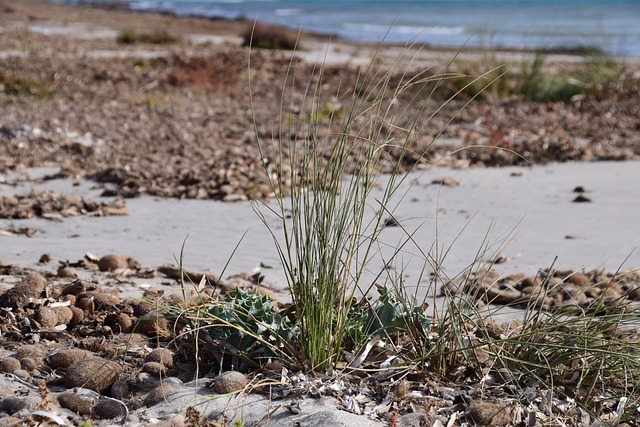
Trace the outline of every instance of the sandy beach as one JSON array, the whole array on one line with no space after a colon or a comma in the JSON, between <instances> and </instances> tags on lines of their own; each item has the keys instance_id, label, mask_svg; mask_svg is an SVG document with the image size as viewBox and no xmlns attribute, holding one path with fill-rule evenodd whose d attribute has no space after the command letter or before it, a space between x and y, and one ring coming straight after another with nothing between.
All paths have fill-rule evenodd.
<instances>
[{"instance_id":1,"label":"sandy beach","mask_svg":"<svg viewBox=\"0 0 640 427\"><path fill-rule=\"evenodd\" d=\"M488 71L503 63L508 76L526 71L536 56L531 52L495 52L417 47L359 45L321 35L279 29L300 42L296 51L243 48L242 39L253 23L124 11L117 7L67 6L30 0L16 2L0 0L0 240L0 286L10 315L1 315L0 359L19 359L20 347L42 347L30 355L37 367L9 370L2 361L1 402L25 393L30 397L11 410L3 403L8 425L17 425L43 398L36 390L42 378L56 398L39 416L51 424L77 425L84 419L103 426L122 418L124 425L189 425L184 409L210 392L215 372L199 372L177 350L167 366L148 366L154 336L165 336L163 347L170 348L177 339L167 324L134 334L113 313L125 313L135 321L154 311L139 300L158 298L165 302L181 292L175 271L181 252L186 270L221 278L222 290L240 288L260 292L283 304L290 301L285 275L271 236L253 209L274 204L255 140L281 139L288 146L301 139L300 130L290 126L292 117L305 118L305 86L318 80L315 71L320 63L324 71L319 104L338 110L375 54L374 66L385 71L400 58L394 79L406 73L450 73L415 124L415 145L428 154L408 159L397 208L390 212L401 227L387 227L381 235L381 256L370 265L371 277L386 268L401 277L407 291L430 303L428 315L438 315L445 303L442 288L448 280L434 280L434 267L424 260L429 253L452 283L466 271L491 271L503 290L518 291L498 320L511 321L522 318L523 279L545 274L584 278L584 304L594 299L589 292L617 271L626 273L621 290L634 290L640 265L637 184L640 180L640 63L634 59L617 59L618 80L601 84L593 94L573 96L569 102L532 102L508 87L490 88L475 100L455 78ZM273 410L272 401L247 394L253 412L233 398L198 407L213 425L224 425L229 407L248 425L354 425L418 425L406 410L400 424L391 424L391 409L355 410L344 394L325 392L325 400L304 399L303 410ZM82 405L58 404L59 396L71 390L67 364L57 369L41 354L73 349L98 353L110 362L126 352L121 375L82 395ZM455 404L439 390L439 409L419 411L431 425L460 425L460 419L482 424L465 409L453 418ZM594 65L589 58L558 52L546 55L545 70L551 75L571 75ZM83 319L47 324L38 312L52 304L79 305L83 299L92 303L79 309ZM20 286L38 290L31 301L12 306L9 289ZM163 35L163 43L117 41L123 33ZM409 231L413 237L390 267L384 261ZM396 110L412 116L412 93L394 99ZM372 195L370 216L389 176L384 174ZM97 403L114 400L122 404L97 416ZM137 335L133 351L116 339L125 335ZM119 255L114 267L103 267L104 255ZM560 296L545 302L546 309L567 303ZM266 157L276 158L278 148L267 143ZM289 78L290 64L295 64L296 80ZM335 132L339 124L330 122L326 131ZM160 402L174 392L173 404ZM119 394L114 383L129 390ZM68 288L82 282L82 291ZM382 172L393 172L393 161ZM22 318L36 322L27 328Z\"/></svg>"}]
</instances>

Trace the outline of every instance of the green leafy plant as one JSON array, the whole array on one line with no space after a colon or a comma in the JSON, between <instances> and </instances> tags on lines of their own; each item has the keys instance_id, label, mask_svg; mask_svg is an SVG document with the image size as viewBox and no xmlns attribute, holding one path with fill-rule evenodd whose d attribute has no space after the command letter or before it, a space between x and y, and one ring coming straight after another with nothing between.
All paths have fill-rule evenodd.
<instances>
[{"instance_id":1,"label":"green leafy plant","mask_svg":"<svg viewBox=\"0 0 640 427\"><path fill-rule=\"evenodd\" d=\"M208 320L207 333L220 345L223 354L227 352L232 355L236 355L255 363L262 359L282 355L282 349L289 343L297 340L298 330L289 318L281 316L275 308L270 298L256 293L248 293L240 289L236 289L228 294L223 300L209 302L205 318Z\"/></svg>"}]
</instances>

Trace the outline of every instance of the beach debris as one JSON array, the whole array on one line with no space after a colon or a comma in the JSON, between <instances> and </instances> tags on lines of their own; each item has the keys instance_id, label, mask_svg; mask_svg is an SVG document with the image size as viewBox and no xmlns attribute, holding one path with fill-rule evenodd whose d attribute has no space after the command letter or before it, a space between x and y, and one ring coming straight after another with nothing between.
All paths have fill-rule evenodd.
<instances>
[{"instance_id":1,"label":"beach debris","mask_svg":"<svg viewBox=\"0 0 640 427\"><path fill-rule=\"evenodd\" d=\"M583 195L584 194L579 194L579 195L575 197L572 201L574 203L588 203L592 202L592 199L588 197Z\"/></svg>"},{"instance_id":2,"label":"beach debris","mask_svg":"<svg viewBox=\"0 0 640 427\"><path fill-rule=\"evenodd\" d=\"M23 219L39 217L55 221L60 221L67 217L82 215L95 216L128 215L125 204L121 198L108 203L102 202L98 203L90 199L86 199L71 195L59 194L51 191L39 192L33 191L26 195L0 196L0 218L9 219ZM28 231L24 234L28 235Z\"/></svg>"},{"instance_id":3,"label":"beach debris","mask_svg":"<svg viewBox=\"0 0 640 427\"><path fill-rule=\"evenodd\" d=\"M456 187L461 185L461 183L453 178L451 177L442 177L444 178L435 179L430 182L435 185L439 185L447 187Z\"/></svg>"}]
</instances>

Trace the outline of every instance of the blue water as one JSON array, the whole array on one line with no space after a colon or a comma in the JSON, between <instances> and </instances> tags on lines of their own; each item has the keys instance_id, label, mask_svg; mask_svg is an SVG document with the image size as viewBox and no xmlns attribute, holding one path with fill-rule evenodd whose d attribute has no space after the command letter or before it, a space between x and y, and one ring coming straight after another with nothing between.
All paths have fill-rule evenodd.
<instances>
[{"instance_id":1,"label":"blue water","mask_svg":"<svg viewBox=\"0 0 640 427\"><path fill-rule=\"evenodd\" d=\"M256 19L291 27L336 34L355 41L380 42L422 42L437 46L459 47L465 44L472 47L544 48L587 46L598 46L615 55L640 57L640 0L574 0L562 1L540 0L405 0L394 1L350 0L297 1L291 0L221 0L130 0L131 8L168 11L180 14L191 14L212 17ZM61 0L70 3L89 2L82 0Z\"/></svg>"}]
</instances>

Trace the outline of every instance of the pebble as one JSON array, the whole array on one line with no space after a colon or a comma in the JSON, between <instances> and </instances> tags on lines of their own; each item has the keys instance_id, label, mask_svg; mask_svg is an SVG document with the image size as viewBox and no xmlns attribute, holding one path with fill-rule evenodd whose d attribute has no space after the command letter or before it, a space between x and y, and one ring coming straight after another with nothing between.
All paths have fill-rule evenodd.
<instances>
[{"instance_id":1,"label":"pebble","mask_svg":"<svg viewBox=\"0 0 640 427\"><path fill-rule=\"evenodd\" d=\"M166 377L167 369L162 363L156 362L145 362L142 367L142 371L147 373L155 377L159 378Z\"/></svg>"},{"instance_id":2,"label":"pebble","mask_svg":"<svg viewBox=\"0 0 640 427\"><path fill-rule=\"evenodd\" d=\"M173 366L173 351L163 348L158 348L151 351L145 358L145 362L156 362L160 363L166 367L169 368Z\"/></svg>"},{"instance_id":3,"label":"pebble","mask_svg":"<svg viewBox=\"0 0 640 427\"><path fill-rule=\"evenodd\" d=\"M68 370L64 378L65 386L70 388L79 387L84 387L102 393L109 389L118 378L121 370L118 364L102 358L95 357L83 360L71 366Z\"/></svg>"},{"instance_id":4,"label":"pebble","mask_svg":"<svg viewBox=\"0 0 640 427\"><path fill-rule=\"evenodd\" d=\"M93 413L97 418L104 419L112 419L126 416L127 412L127 409L123 403L115 399L102 399L95 405L93 409Z\"/></svg>"},{"instance_id":5,"label":"pebble","mask_svg":"<svg viewBox=\"0 0 640 427\"><path fill-rule=\"evenodd\" d=\"M82 361L83 360L95 357L90 351L79 349L71 349L69 350L64 350L58 351L50 355L48 359L49 361L49 365L52 369L66 371L69 367Z\"/></svg>"},{"instance_id":6,"label":"pebble","mask_svg":"<svg viewBox=\"0 0 640 427\"><path fill-rule=\"evenodd\" d=\"M147 395L144 399L143 404L148 407L170 400L170 396L183 390L185 387L178 385L168 383L170 384L162 384L157 386L147 394Z\"/></svg>"},{"instance_id":7,"label":"pebble","mask_svg":"<svg viewBox=\"0 0 640 427\"><path fill-rule=\"evenodd\" d=\"M111 254L106 255L99 259L98 264L99 270L103 272L112 272L119 269L125 269L129 267L127 259L119 255Z\"/></svg>"},{"instance_id":8,"label":"pebble","mask_svg":"<svg viewBox=\"0 0 640 427\"><path fill-rule=\"evenodd\" d=\"M511 418L504 404L495 403L483 401L473 401L468 408L468 414L475 423L479 425L484 425L505 426L511 424Z\"/></svg>"},{"instance_id":9,"label":"pebble","mask_svg":"<svg viewBox=\"0 0 640 427\"><path fill-rule=\"evenodd\" d=\"M248 382L247 377L243 374L239 372L235 371L228 371L224 372L216 377L213 384L213 388L216 393L222 394L226 394L238 391L246 387Z\"/></svg>"},{"instance_id":10,"label":"pebble","mask_svg":"<svg viewBox=\"0 0 640 427\"><path fill-rule=\"evenodd\" d=\"M0 412L3 412L7 414L12 415L20 411L28 406L27 399L10 396L2 399L0 399Z\"/></svg>"},{"instance_id":11,"label":"pebble","mask_svg":"<svg viewBox=\"0 0 640 427\"><path fill-rule=\"evenodd\" d=\"M89 416L92 414L92 410L95 403L95 399L86 396L82 396L77 394L73 392L65 392L58 395L57 399L61 407L68 409L74 412L79 415L84 416Z\"/></svg>"},{"instance_id":12,"label":"pebble","mask_svg":"<svg viewBox=\"0 0 640 427\"><path fill-rule=\"evenodd\" d=\"M17 370L21 369L21 364L19 360L15 358L11 357L5 357L0 364L0 370L3 372L8 373L12 373L16 371Z\"/></svg>"}]
</instances>

